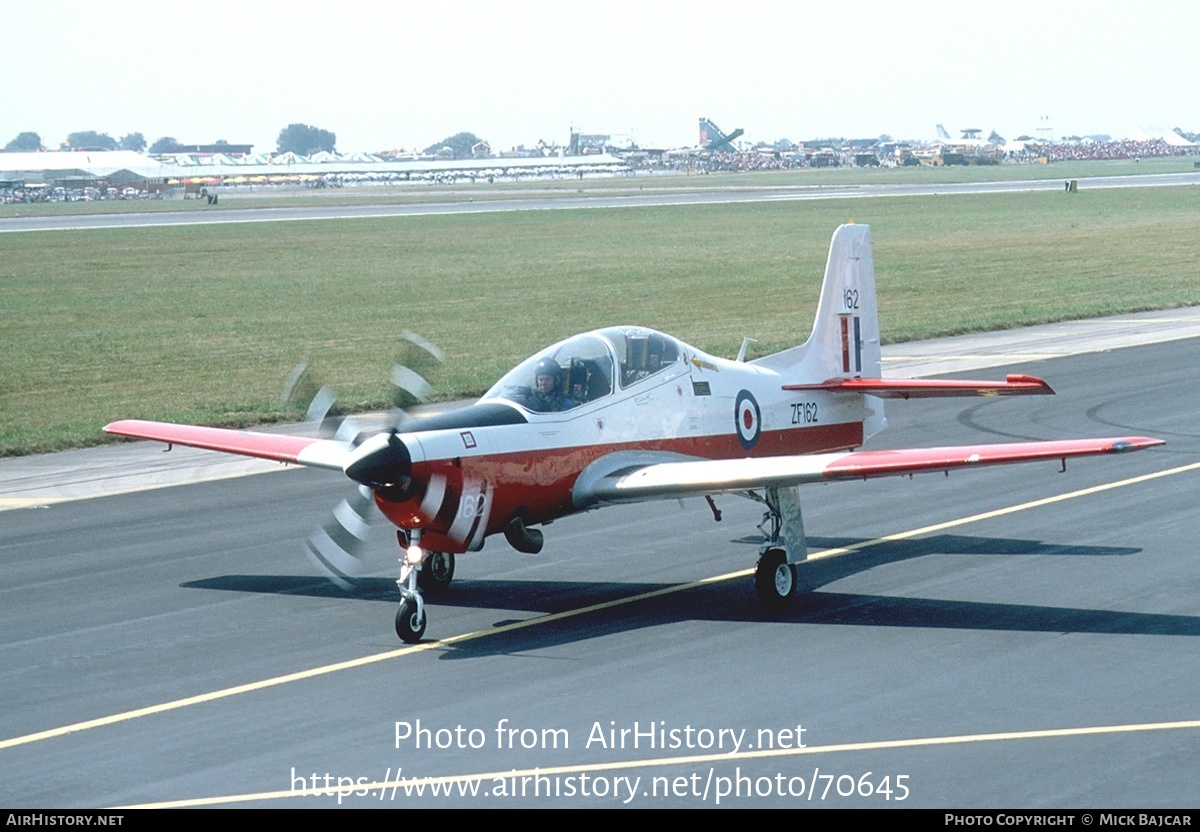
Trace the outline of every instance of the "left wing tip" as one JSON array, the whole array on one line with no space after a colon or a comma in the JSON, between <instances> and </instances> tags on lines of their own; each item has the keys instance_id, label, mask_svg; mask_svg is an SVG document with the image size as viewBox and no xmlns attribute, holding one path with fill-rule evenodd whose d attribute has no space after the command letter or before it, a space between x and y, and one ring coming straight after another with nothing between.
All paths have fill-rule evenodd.
<instances>
[{"instance_id":1,"label":"left wing tip","mask_svg":"<svg viewBox=\"0 0 1200 832\"><path fill-rule=\"evenodd\" d=\"M128 435L127 431L132 429L137 425L137 420L117 420L104 425L102 429L104 433L116 435Z\"/></svg>"},{"instance_id":2,"label":"left wing tip","mask_svg":"<svg viewBox=\"0 0 1200 832\"><path fill-rule=\"evenodd\" d=\"M125 419L111 422L103 426L102 430L104 433L132 438L156 438L152 435L147 435L146 431L154 431L189 426L135 419Z\"/></svg>"}]
</instances>

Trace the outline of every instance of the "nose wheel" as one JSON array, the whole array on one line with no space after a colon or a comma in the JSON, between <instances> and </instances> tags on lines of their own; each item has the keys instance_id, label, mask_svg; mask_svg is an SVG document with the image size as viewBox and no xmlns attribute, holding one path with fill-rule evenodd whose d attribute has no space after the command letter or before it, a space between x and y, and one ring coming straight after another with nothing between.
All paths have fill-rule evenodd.
<instances>
[{"instance_id":1,"label":"nose wheel","mask_svg":"<svg viewBox=\"0 0 1200 832\"><path fill-rule=\"evenodd\" d=\"M423 604L419 598L410 598L406 597L402 601L396 613L395 626L397 634L405 643L416 643L420 641L425 631L426 625L426 617Z\"/></svg>"}]
</instances>

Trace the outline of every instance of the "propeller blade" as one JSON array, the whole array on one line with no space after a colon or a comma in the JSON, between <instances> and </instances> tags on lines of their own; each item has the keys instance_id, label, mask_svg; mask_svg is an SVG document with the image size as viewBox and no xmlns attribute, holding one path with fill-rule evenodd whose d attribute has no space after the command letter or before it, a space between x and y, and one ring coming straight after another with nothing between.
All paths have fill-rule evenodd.
<instances>
[{"instance_id":1,"label":"propeller blade","mask_svg":"<svg viewBox=\"0 0 1200 832\"><path fill-rule=\"evenodd\" d=\"M427 401L433 389L428 378L444 361L444 355L438 347L422 337L412 332L406 332L402 334L398 360L392 371L391 380L396 389L393 406L401 411L397 416L397 420L404 418L403 409Z\"/></svg>"},{"instance_id":2,"label":"propeller blade","mask_svg":"<svg viewBox=\"0 0 1200 832\"><path fill-rule=\"evenodd\" d=\"M414 332L406 331L401 336L403 341L407 343L407 348L410 352L409 356L401 356L408 359L407 363L415 365L420 361L432 360L436 364L444 363L444 354L436 345ZM415 356L411 354L412 349L421 351ZM429 358L420 357L420 353Z\"/></svg>"},{"instance_id":3,"label":"propeller blade","mask_svg":"<svg viewBox=\"0 0 1200 832\"><path fill-rule=\"evenodd\" d=\"M323 425L337 399L336 393L326 385L321 387L313 397L305 413L305 421L311 424Z\"/></svg>"},{"instance_id":4,"label":"propeller blade","mask_svg":"<svg viewBox=\"0 0 1200 832\"><path fill-rule=\"evenodd\" d=\"M348 591L353 590L355 580L365 572L365 563L360 553L370 534L369 514L374 503L372 490L361 485L350 498L344 499L335 506L332 517L312 533L306 543L306 553L315 566L338 587Z\"/></svg>"},{"instance_id":5,"label":"propeller blade","mask_svg":"<svg viewBox=\"0 0 1200 832\"><path fill-rule=\"evenodd\" d=\"M304 391L310 386L308 374L309 364L301 361L293 370L285 384L281 397L281 407L285 408L295 399L300 398L304 395Z\"/></svg>"},{"instance_id":6,"label":"propeller blade","mask_svg":"<svg viewBox=\"0 0 1200 832\"><path fill-rule=\"evenodd\" d=\"M349 416L342 419L333 434L333 440L348 442L354 446L360 445L368 433L361 420L353 416Z\"/></svg>"},{"instance_id":7,"label":"propeller blade","mask_svg":"<svg viewBox=\"0 0 1200 832\"><path fill-rule=\"evenodd\" d=\"M432 386L420 375L409 367L397 364L393 369L391 377L392 383L401 391L406 393L418 402L426 402L432 390Z\"/></svg>"},{"instance_id":8,"label":"propeller blade","mask_svg":"<svg viewBox=\"0 0 1200 832\"><path fill-rule=\"evenodd\" d=\"M292 410L298 406L304 407L303 421L314 428L320 436L333 436L341 428L343 420L339 418L335 407L337 399L336 393L329 385L320 385L316 379L308 362L301 362L294 369L285 384L281 398L280 406L286 410Z\"/></svg>"}]
</instances>

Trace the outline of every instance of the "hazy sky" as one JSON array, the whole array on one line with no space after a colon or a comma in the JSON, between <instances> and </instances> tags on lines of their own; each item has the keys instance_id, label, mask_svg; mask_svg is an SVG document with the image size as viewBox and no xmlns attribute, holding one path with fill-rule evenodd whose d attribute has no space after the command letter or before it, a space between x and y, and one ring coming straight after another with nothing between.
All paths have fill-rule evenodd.
<instances>
[{"instance_id":1,"label":"hazy sky","mask_svg":"<svg viewBox=\"0 0 1200 832\"><path fill-rule=\"evenodd\" d=\"M296 121L336 132L338 151L422 148L458 131L472 131L499 149L546 140L566 143L570 128L631 137L644 147L695 145L698 116L707 115L727 132L741 126L752 141L833 136L931 139L939 122L953 132L970 126L1012 137L1050 126L1054 135L1200 129L1195 45L1200 39L1200 3L909 1L905 2L671 2L608 0L593 2L343 2L321 4L270 2L75 2L0 0L0 28L5 34L0 146L27 129L54 148L72 131L93 129L115 137L141 131L148 142L167 135L187 143L253 143L259 151L272 151L281 128Z\"/></svg>"}]
</instances>

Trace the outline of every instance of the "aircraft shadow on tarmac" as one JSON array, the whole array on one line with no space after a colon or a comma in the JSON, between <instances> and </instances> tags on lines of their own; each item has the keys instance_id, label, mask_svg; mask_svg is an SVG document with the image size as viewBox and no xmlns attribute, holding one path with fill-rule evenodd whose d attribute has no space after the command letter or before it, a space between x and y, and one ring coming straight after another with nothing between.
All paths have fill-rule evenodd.
<instances>
[{"instance_id":1,"label":"aircraft shadow on tarmac","mask_svg":"<svg viewBox=\"0 0 1200 832\"><path fill-rule=\"evenodd\" d=\"M837 557L809 562L800 568L800 581L809 591L800 593L789 610L775 614L760 608L750 578L704 585L636 602L472 640L446 648L445 659L521 652L679 621L700 620L891 627L906 627L1033 632L1200 636L1200 617L1123 611L873 595L825 591L818 588L872 568L928 555L1124 556L1139 553L1137 548L1046 544L1035 540L954 535L936 535L915 540L883 542ZM563 612L670 588L672 584L521 580L459 579L448 591L429 596L435 606L527 611L546 614ZM184 583L183 588L396 602L400 596L392 578L362 578L353 592L344 592L320 578L295 576L229 575ZM810 547L815 550L861 545L866 539L809 537ZM743 538L731 542L757 545L757 539ZM493 622L497 628L515 619Z\"/></svg>"}]
</instances>

